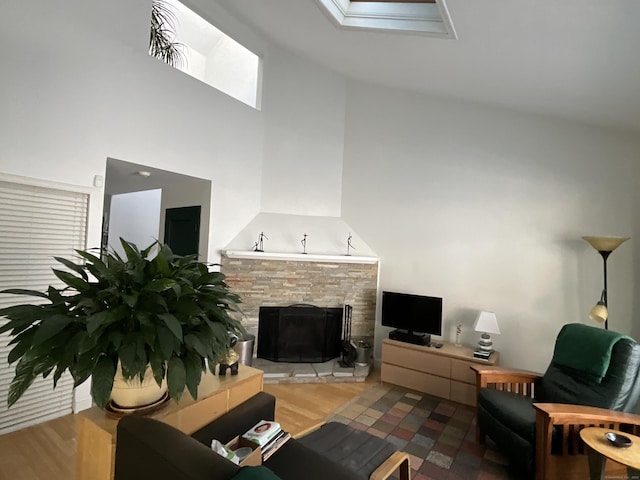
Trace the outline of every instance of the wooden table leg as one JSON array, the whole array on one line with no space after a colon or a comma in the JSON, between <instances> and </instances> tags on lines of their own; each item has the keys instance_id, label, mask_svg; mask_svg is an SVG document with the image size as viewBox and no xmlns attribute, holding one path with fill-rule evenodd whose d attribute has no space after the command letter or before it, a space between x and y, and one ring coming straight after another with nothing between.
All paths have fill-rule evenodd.
<instances>
[{"instance_id":1,"label":"wooden table leg","mask_svg":"<svg viewBox=\"0 0 640 480\"><path fill-rule=\"evenodd\" d=\"M606 457L602 455L598 452L586 444L588 460L590 476L590 480L602 480L605 478L604 476L606 461Z\"/></svg>"},{"instance_id":2,"label":"wooden table leg","mask_svg":"<svg viewBox=\"0 0 640 480\"><path fill-rule=\"evenodd\" d=\"M628 480L640 480L640 471L630 467L628 467L627 470Z\"/></svg>"}]
</instances>

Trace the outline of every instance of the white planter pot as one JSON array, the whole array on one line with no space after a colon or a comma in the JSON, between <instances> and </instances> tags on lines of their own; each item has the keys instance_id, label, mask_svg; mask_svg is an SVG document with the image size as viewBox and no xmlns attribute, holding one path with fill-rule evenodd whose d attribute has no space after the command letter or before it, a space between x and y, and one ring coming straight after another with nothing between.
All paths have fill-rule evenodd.
<instances>
[{"instance_id":1,"label":"white planter pot","mask_svg":"<svg viewBox=\"0 0 640 480\"><path fill-rule=\"evenodd\" d=\"M150 365L148 365L142 383L137 376L129 380L125 380L122 375L120 361L117 368L111 395L111 399L117 406L125 408L133 408L151 405L157 402L164 396L167 391L166 377L165 376L160 387L156 382Z\"/></svg>"}]
</instances>

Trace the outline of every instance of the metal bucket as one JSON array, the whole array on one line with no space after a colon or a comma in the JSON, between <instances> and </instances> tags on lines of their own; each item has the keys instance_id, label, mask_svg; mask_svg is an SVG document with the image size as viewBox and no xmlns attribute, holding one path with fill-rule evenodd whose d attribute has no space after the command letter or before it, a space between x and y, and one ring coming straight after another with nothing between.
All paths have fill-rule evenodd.
<instances>
[{"instance_id":1,"label":"metal bucket","mask_svg":"<svg viewBox=\"0 0 640 480\"><path fill-rule=\"evenodd\" d=\"M365 366L369 365L371 359L372 353L372 345L368 342L363 340L355 342L356 357L355 360L355 364L359 366Z\"/></svg>"},{"instance_id":2,"label":"metal bucket","mask_svg":"<svg viewBox=\"0 0 640 480\"><path fill-rule=\"evenodd\" d=\"M252 365L253 354L255 342L255 336L251 334L248 334L243 337L239 338L237 342L233 348L239 357L239 363L250 366Z\"/></svg>"}]
</instances>

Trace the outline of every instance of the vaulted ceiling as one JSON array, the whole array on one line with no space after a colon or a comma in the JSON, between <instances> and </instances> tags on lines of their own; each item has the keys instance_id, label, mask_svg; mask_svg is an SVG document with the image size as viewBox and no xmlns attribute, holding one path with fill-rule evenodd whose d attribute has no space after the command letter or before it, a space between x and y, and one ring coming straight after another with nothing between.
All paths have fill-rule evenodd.
<instances>
[{"instance_id":1,"label":"vaulted ceiling","mask_svg":"<svg viewBox=\"0 0 640 480\"><path fill-rule=\"evenodd\" d=\"M439 96L505 107L511 109L560 117L586 123L640 131L640 2L636 0L565 0L560 1L516 0L445 0L457 34L458 39L440 39L418 34L356 30L339 27L315 0L213 0L219 5L272 41L313 61L359 80Z\"/></svg>"}]
</instances>

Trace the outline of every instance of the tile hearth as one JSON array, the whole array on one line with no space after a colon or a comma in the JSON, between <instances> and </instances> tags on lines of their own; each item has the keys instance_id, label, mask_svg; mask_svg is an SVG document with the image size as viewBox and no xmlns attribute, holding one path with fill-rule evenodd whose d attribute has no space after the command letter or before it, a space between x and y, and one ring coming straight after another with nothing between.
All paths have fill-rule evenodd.
<instances>
[{"instance_id":1,"label":"tile hearth","mask_svg":"<svg viewBox=\"0 0 640 480\"><path fill-rule=\"evenodd\" d=\"M364 382L371 370L371 365L348 367L341 367L336 359L321 363L296 363L274 362L259 358L253 358L252 367L262 370L264 373L264 384L291 383L331 383Z\"/></svg>"}]
</instances>

